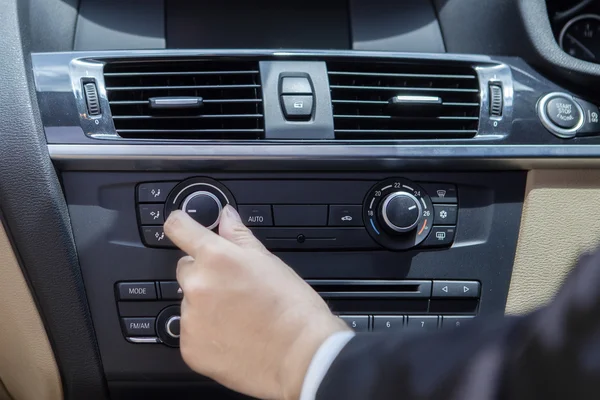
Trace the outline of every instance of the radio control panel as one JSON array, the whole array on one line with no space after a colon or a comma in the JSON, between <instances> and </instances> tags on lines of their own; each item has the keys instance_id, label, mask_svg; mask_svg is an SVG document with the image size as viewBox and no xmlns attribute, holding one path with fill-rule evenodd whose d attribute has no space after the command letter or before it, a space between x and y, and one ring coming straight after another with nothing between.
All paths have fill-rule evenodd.
<instances>
[{"instance_id":1,"label":"radio control panel","mask_svg":"<svg viewBox=\"0 0 600 400\"><path fill-rule=\"evenodd\" d=\"M458 187L451 183L415 182L402 178L390 178L377 183L364 193L352 197L360 198L361 202L340 204L336 196L319 204L280 204L266 194L260 200L260 204L239 204L226 184L210 178L199 177L177 182L144 182L137 186L137 201L138 221L142 239L147 247L172 248L172 244L164 233L162 226L166 218L174 210L182 210L208 229L217 229L222 208L227 204L237 208L243 221L265 245L270 250L336 250L351 249L374 250L384 248L390 250L407 250L413 248L435 248L451 246L455 238L459 214Z\"/></svg>"},{"instance_id":2,"label":"radio control panel","mask_svg":"<svg viewBox=\"0 0 600 400\"><path fill-rule=\"evenodd\" d=\"M409 331L420 332L439 329L454 329L471 320L476 316L483 287L480 281L416 280L310 280L308 282L327 302L331 309L355 331ZM170 347L178 347L180 331L180 302L183 298L183 292L176 281L143 281L141 282L118 282L115 287L115 292L123 336L128 342L136 344L163 344ZM356 315L356 309L361 309L360 315Z\"/></svg>"}]
</instances>

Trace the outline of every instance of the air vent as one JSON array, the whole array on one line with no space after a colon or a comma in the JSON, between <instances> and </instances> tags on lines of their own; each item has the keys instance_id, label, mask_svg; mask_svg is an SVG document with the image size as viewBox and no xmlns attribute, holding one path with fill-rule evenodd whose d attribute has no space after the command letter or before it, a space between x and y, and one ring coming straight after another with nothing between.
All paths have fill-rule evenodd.
<instances>
[{"instance_id":1,"label":"air vent","mask_svg":"<svg viewBox=\"0 0 600 400\"><path fill-rule=\"evenodd\" d=\"M250 139L264 138L264 119L258 62L238 61L169 60L153 61L141 61L135 62L110 62L105 66L104 75L107 94L116 130L122 138L167 139L215 139L219 140Z\"/></svg>"},{"instance_id":2,"label":"air vent","mask_svg":"<svg viewBox=\"0 0 600 400\"><path fill-rule=\"evenodd\" d=\"M363 140L376 139L404 139L469 138L477 135L480 107L480 91L476 71L468 66L462 67L438 65L422 65L402 63L328 62L328 68L334 116L335 135L337 139Z\"/></svg>"}]
</instances>

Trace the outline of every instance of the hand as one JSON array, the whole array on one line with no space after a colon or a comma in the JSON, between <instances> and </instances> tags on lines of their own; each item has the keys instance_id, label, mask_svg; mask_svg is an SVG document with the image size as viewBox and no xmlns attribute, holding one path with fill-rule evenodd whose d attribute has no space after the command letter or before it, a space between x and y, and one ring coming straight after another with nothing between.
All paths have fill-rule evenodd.
<instances>
[{"instance_id":1,"label":"hand","mask_svg":"<svg viewBox=\"0 0 600 400\"><path fill-rule=\"evenodd\" d=\"M184 293L181 309L181 327L180 348L184 360L192 369L232 389L254 397L269 399L299 399L304 377L314 353L331 334L349 329L341 320L333 315L319 295L288 266L266 250L243 224L235 209L227 205L222 213L218 235L198 224L184 212L174 211L164 225L165 234L179 247L189 255L180 259L177 268L177 279Z\"/></svg>"}]
</instances>

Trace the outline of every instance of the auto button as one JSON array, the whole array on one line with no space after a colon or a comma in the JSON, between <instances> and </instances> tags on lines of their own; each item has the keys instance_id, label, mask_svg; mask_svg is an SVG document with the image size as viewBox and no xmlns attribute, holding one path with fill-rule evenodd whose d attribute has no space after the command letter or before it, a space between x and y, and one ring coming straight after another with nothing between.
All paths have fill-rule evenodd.
<instances>
[{"instance_id":1,"label":"auto button","mask_svg":"<svg viewBox=\"0 0 600 400\"><path fill-rule=\"evenodd\" d=\"M240 216L242 220L245 225L250 227L265 226L273 226L273 219L271 207L270 205L238 205L238 211Z\"/></svg>"}]
</instances>

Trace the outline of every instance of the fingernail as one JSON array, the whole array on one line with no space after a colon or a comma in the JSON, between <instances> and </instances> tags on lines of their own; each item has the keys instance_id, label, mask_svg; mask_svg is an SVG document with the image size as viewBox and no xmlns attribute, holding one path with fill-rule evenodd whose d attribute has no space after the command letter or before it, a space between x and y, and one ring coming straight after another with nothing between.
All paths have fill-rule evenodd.
<instances>
[{"instance_id":1,"label":"fingernail","mask_svg":"<svg viewBox=\"0 0 600 400\"><path fill-rule=\"evenodd\" d=\"M228 218L230 218L237 222L242 223L241 218L237 211L229 204L225 206L224 211Z\"/></svg>"}]
</instances>

